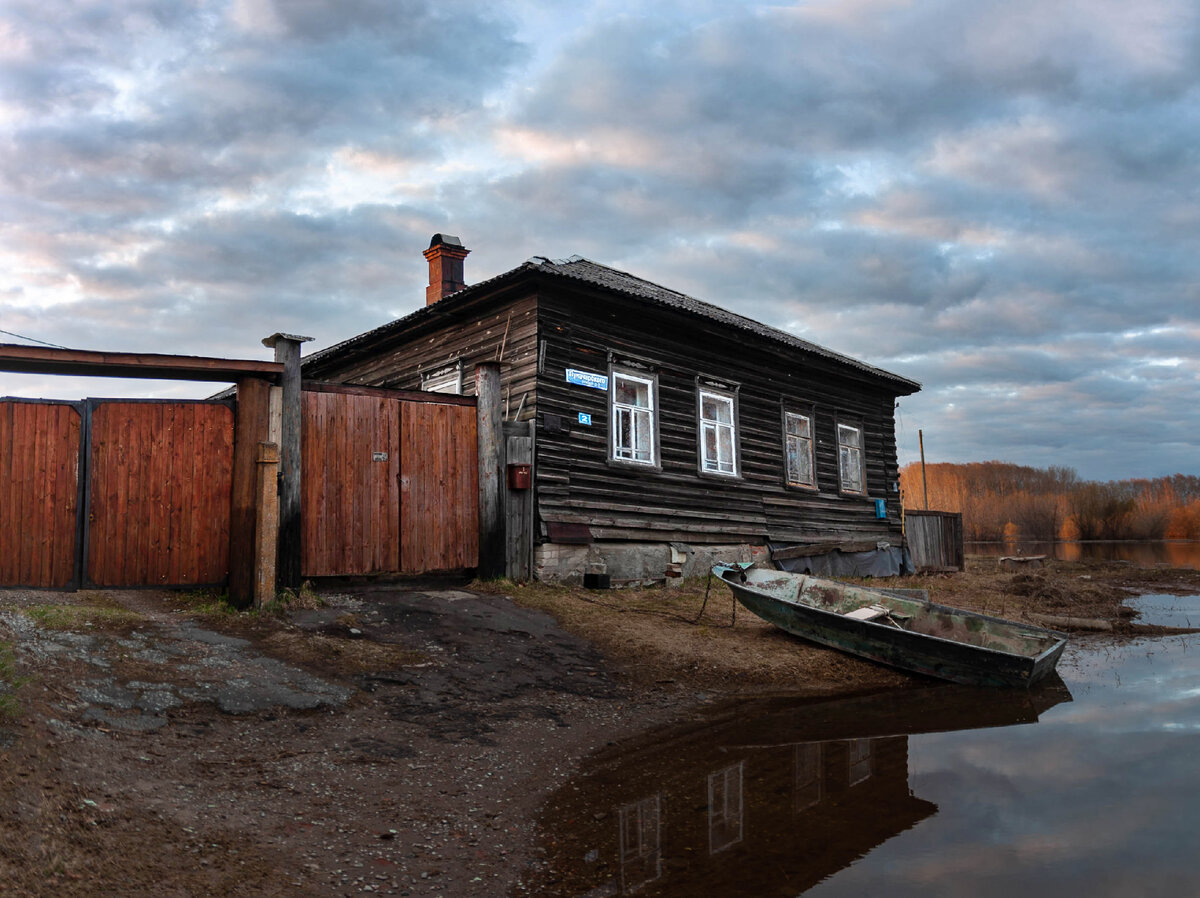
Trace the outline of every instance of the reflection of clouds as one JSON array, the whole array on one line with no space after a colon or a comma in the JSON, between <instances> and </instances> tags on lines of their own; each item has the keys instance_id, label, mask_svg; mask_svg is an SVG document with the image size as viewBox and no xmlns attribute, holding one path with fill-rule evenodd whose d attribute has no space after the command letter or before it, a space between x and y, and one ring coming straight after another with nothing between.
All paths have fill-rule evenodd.
<instances>
[{"instance_id":1,"label":"reflection of clouds","mask_svg":"<svg viewBox=\"0 0 1200 898\"><path fill-rule=\"evenodd\" d=\"M939 814L816 889L814 895L887 894L891 896L944 895L985 896L1096 895L1101 896L1194 894L1200 879L1193 866L1191 835L1200 819L1193 797L1200 792L1200 775L1188 736L1200 729L1200 690L1195 687L1200 661L1186 640L1153 640L1084 651L1072 646L1073 664L1059 665L1069 682L1075 701L1050 709L1035 726L910 737L910 783L914 792L940 805Z\"/></svg>"}]
</instances>

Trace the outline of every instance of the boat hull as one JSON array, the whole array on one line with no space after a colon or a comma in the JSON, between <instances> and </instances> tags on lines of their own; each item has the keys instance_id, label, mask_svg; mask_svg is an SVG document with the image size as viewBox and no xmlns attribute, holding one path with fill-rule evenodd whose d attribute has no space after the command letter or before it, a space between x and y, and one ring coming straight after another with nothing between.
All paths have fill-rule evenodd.
<instances>
[{"instance_id":1,"label":"boat hull","mask_svg":"<svg viewBox=\"0 0 1200 898\"><path fill-rule=\"evenodd\" d=\"M919 604L916 613L954 621L961 632L1015 632L1037 646L1037 652L1006 651L935 636L869 620L859 620L764 590L752 581L742 582L747 573L738 568L719 565L713 569L730 588L739 602L757 616L795 636L889 666L962 684L1027 688L1053 671L1067 643L1064 634L929 602L904 602L906 609ZM856 597L875 597L884 605L895 602L885 593L773 571L765 582L778 583L781 578L797 578L811 588L813 583L830 584L822 589L854 590Z\"/></svg>"}]
</instances>

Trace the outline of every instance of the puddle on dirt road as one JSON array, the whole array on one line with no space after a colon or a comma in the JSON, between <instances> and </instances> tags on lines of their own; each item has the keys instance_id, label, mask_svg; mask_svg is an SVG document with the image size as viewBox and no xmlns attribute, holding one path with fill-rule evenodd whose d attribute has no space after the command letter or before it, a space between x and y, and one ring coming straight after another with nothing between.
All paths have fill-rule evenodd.
<instances>
[{"instance_id":1,"label":"puddle on dirt road","mask_svg":"<svg viewBox=\"0 0 1200 898\"><path fill-rule=\"evenodd\" d=\"M1126 644L1096 641L1070 648L1060 665L1061 679L1027 693L936 685L833 701L762 701L715 709L706 718L611 747L591 758L580 776L553 795L542 821L546 866L524 885L535 894L574 896L899 896L961 895L982 896L1172 896L1200 893L1200 871L1194 865L1194 835L1200 822L1200 766L1195 761L1200 721L1200 642L1188 635Z\"/></svg>"}]
</instances>

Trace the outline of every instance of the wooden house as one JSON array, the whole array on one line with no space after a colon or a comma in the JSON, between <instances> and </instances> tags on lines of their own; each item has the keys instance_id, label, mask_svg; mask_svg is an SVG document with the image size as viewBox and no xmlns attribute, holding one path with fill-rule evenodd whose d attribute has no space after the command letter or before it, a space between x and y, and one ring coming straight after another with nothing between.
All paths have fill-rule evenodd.
<instances>
[{"instance_id":1,"label":"wooden house","mask_svg":"<svg viewBox=\"0 0 1200 898\"><path fill-rule=\"evenodd\" d=\"M605 573L614 584L702 572L711 557L755 559L770 551L793 568L843 573L856 566L875 573L894 573L905 567L893 415L897 398L918 391L919 384L665 287L579 257L559 261L540 257L469 287L462 276L467 251L457 238L438 234L425 252L430 274L426 307L304 359L304 379L400 389L471 393L476 364L500 360L505 420L527 424L533 439L531 539L534 575L547 580L578 580L587 572Z\"/></svg>"}]
</instances>

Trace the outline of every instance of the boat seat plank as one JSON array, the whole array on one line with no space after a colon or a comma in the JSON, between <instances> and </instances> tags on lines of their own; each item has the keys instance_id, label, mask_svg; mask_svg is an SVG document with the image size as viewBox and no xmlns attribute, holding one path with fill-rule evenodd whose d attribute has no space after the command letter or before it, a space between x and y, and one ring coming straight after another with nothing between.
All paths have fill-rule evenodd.
<instances>
[{"instance_id":1,"label":"boat seat plank","mask_svg":"<svg viewBox=\"0 0 1200 898\"><path fill-rule=\"evenodd\" d=\"M875 620L888 614L888 609L879 605L871 605L858 608L848 612L845 612L843 616L856 620L871 621Z\"/></svg>"}]
</instances>

